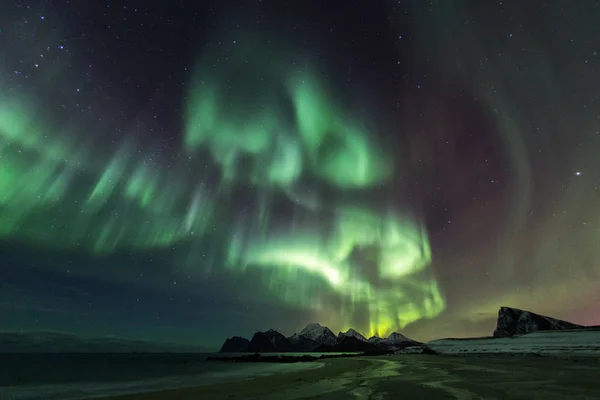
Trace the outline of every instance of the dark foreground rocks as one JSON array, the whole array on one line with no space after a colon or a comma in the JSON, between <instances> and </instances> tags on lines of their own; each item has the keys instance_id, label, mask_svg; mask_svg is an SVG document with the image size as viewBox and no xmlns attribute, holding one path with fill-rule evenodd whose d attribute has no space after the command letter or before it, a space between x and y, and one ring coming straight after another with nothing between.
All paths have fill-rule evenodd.
<instances>
[{"instance_id":1,"label":"dark foreground rocks","mask_svg":"<svg viewBox=\"0 0 600 400\"><path fill-rule=\"evenodd\" d=\"M206 358L207 361L216 361L240 363L240 362L253 363L262 362L285 363L308 362L333 358L344 358L371 355L363 353L355 354L330 354L317 356L309 355L294 356L290 355L262 355L257 353L247 355L228 357L211 356Z\"/></svg>"}]
</instances>

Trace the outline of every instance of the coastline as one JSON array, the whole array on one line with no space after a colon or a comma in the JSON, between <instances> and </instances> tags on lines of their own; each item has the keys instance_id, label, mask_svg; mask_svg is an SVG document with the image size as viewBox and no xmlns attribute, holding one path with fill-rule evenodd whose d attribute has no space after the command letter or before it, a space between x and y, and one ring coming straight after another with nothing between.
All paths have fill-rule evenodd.
<instances>
[{"instance_id":1,"label":"coastline","mask_svg":"<svg viewBox=\"0 0 600 400\"><path fill-rule=\"evenodd\" d=\"M207 356L199 355L129 355L115 354L111 355L77 354L70 357L66 356L45 357L39 355L21 360L24 355L16 355L1 357L2 365L12 365L13 368L2 375L0 385L0 398L17 400L52 399L78 400L96 398L107 398L132 394L141 394L243 381L269 376L321 368L325 365L322 361L302 362L233 362L205 362ZM109 363L115 364L108 374L105 367ZM30 365L37 365L37 373L32 373Z\"/></svg>"},{"instance_id":2,"label":"coastline","mask_svg":"<svg viewBox=\"0 0 600 400\"><path fill-rule=\"evenodd\" d=\"M105 400L154 400L171 399L175 400L198 399L209 400L263 398L281 397L283 393L291 390L299 394L312 395L309 393L311 384L329 382L330 389L325 392L329 392L342 390L345 379L339 382L342 376L355 373L365 369L374 362L370 358L352 357L340 359L332 358L317 362L325 364L318 368L304 369L300 371L276 373L271 375L241 380L201 386L142 393L98 398Z\"/></svg>"},{"instance_id":3,"label":"coastline","mask_svg":"<svg viewBox=\"0 0 600 400\"><path fill-rule=\"evenodd\" d=\"M463 357L454 355L395 355L323 360L324 366L316 369L276 374L242 381L103 398L107 400L198 400L258 400L343 399L354 398L363 399L376 398L382 400L403 398L440 400L445 399L500 398L507 399L539 398L562 400L566 398L597 398L597 372L600 365L600 358L579 358L569 359L546 356L516 355L487 355Z\"/></svg>"}]
</instances>

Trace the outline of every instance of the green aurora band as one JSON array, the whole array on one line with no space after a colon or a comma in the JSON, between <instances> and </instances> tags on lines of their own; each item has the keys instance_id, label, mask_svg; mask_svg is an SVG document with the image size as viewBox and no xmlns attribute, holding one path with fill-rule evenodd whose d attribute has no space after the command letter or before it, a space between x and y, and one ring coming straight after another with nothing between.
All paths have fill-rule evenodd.
<instances>
[{"instance_id":1,"label":"green aurora band","mask_svg":"<svg viewBox=\"0 0 600 400\"><path fill-rule=\"evenodd\" d=\"M98 152L89 140L79 144L67 133L49 132L34 102L5 95L0 100L0 234L7 239L17 238L62 248L83 248L100 255L121 249L153 249L182 244L186 273L214 267L237 273L257 272L268 289L289 304L315 311L322 320L343 330L352 326L366 333L384 335L420 319L436 317L446 306L430 270L431 254L425 226L408 210L393 210L369 204L366 194L392 179L395 164L352 111L331 95L312 68L292 69L272 54L256 57L256 48L238 46L240 52L230 55L230 69L210 63L212 53L200 61L188 92L184 147L188 157L170 168L140 151L134 139L113 150ZM238 186L251 187L255 198L238 214L223 211L221 205L235 203ZM220 259L213 254L208 262L204 244L219 230L226 255ZM202 167L209 158L219 166L220 175L213 188ZM281 217L281 203L285 203L286 217Z\"/></svg>"}]
</instances>

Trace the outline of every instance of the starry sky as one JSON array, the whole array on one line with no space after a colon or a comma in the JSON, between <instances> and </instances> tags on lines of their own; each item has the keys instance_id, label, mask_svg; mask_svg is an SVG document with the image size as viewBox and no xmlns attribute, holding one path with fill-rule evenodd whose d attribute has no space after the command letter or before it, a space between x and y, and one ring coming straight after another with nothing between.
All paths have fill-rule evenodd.
<instances>
[{"instance_id":1,"label":"starry sky","mask_svg":"<svg viewBox=\"0 0 600 400\"><path fill-rule=\"evenodd\" d=\"M315 320L337 331L352 327L369 336L399 331L420 341L437 338L491 335L499 306L512 306L584 324L599 324L600 251L595 242L600 230L600 77L599 2L485 0L321 1L33 1L17 0L0 4L0 331L60 331L84 337L112 337L218 346L225 337L274 328L289 336Z\"/></svg>"}]
</instances>

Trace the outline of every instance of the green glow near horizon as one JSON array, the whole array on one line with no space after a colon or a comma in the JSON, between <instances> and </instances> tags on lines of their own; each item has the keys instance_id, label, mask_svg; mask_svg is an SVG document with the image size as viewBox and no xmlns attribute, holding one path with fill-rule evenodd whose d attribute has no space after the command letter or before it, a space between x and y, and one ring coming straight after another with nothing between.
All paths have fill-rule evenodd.
<instances>
[{"instance_id":1,"label":"green glow near horizon","mask_svg":"<svg viewBox=\"0 0 600 400\"><path fill-rule=\"evenodd\" d=\"M340 189L366 190L389 179L392 173L392 160L373 140L360 121L354 120L352 111L345 111L325 89L311 71L299 71L289 74L283 66L272 60L264 62L255 57L241 60L248 67L244 75L244 84L237 87L231 85L238 71L210 67L208 62L200 63L190 91L185 144L189 153L199 148L207 148L222 167L226 179L235 181L240 159L251 157L253 161L250 180L261 187L282 186L289 194L296 183L307 172ZM232 237L227 266L234 270L261 269L266 285L287 302L312 309L336 312L328 299L333 292L341 302L341 311L349 322L354 320L351 309L363 308L370 315L369 334L386 333L422 318L435 316L444 309L444 302L435 281L425 271L431 260L428 239L420 224L413 220L380 213L368 208L356 210L334 202L330 204L316 204L310 215L301 215L302 224L293 222L282 230L258 228L250 232L242 228ZM375 253L378 260L367 266L354 259L356 252L366 248ZM286 104L281 99L287 99L287 105L293 112L295 125L282 117ZM323 221L334 219L335 231L322 234ZM373 269L367 275L359 269Z\"/></svg>"},{"instance_id":2,"label":"green glow near horizon","mask_svg":"<svg viewBox=\"0 0 600 400\"><path fill-rule=\"evenodd\" d=\"M95 253L110 253L120 248L149 249L172 246L184 241L192 243L182 261L187 274L217 267L238 274L248 270L258 271L265 285L288 304L311 309L370 334L386 334L422 318L431 318L444 310L444 301L433 277L427 270L432 258L426 231L418 220L403 214L403 210L381 212L376 205L351 206L338 199L320 199L310 188L306 194L298 192L298 183L315 178L314 186L325 184L341 193L351 190L358 193L367 192L391 179L393 170L392 156L387 155L353 112L344 108L311 71L288 72L283 63L261 61L259 56L232 69L212 69L201 62L192 81L185 120L185 149L188 155L181 164L170 169L136 150L135 144L123 143L110 154L92 152L88 143L76 145L74 138L37 121L24 99L3 98L0 107L0 236L8 238L18 237L61 248L86 248ZM220 217L219 204L232 185L252 183L256 196L249 215ZM224 227L228 259L211 266L199 249L219 225ZM207 150L221 169L221 184L216 188L207 188L197 174L189 173L199 166L194 157ZM289 197L290 221L280 221L270 206L275 198ZM249 50L243 48L237 58L244 58Z\"/></svg>"},{"instance_id":3,"label":"green glow near horizon","mask_svg":"<svg viewBox=\"0 0 600 400\"><path fill-rule=\"evenodd\" d=\"M420 227L409 220L402 220L391 215L382 217L372 212L353 209L341 208L337 213L335 231L329 235L319 235L318 227L320 216L315 217L311 225L291 230L288 235L278 232L265 240L253 240L245 252L239 252L239 246L231 246L230 261L232 268L244 268L255 267L269 270L270 274L263 275L271 289L289 302L327 312L333 308L326 298L333 291L342 301L342 314L362 305L373 317L364 333L384 335L422 318L435 316L443 309L444 303L435 281L428 274L421 275L432 259L426 235ZM354 254L366 248L377 255L372 265ZM345 315L350 322L354 318L350 315ZM315 284L315 278L319 279L320 283Z\"/></svg>"}]
</instances>

